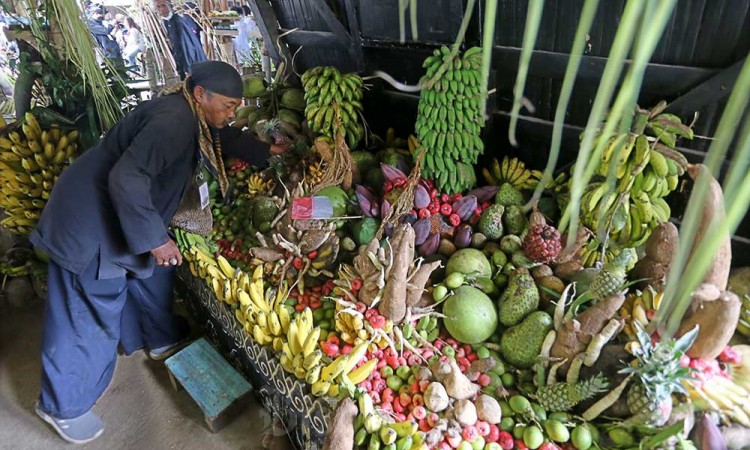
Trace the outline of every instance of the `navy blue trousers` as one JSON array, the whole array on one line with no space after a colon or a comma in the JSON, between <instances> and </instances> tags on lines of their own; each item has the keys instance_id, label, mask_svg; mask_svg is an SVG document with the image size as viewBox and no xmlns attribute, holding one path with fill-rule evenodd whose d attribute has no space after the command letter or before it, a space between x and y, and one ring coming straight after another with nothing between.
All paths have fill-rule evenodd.
<instances>
[{"instance_id":1,"label":"navy blue trousers","mask_svg":"<svg viewBox=\"0 0 750 450\"><path fill-rule=\"evenodd\" d=\"M187 335L188 328L184 319L172 314L174 269L157 267L152 277L145 279L123 277L111 279L97 279L97 264L95 260L80 276L68 271L53 262L49 262L48 279L48 300L45 312L42 345L42 374L40 403L43 410L57 418L65 419L77 417L88 412L110 383L115 369L118 343L128 354L144 347L156 348L178 342Z\"/></svg>"}]
</instances>

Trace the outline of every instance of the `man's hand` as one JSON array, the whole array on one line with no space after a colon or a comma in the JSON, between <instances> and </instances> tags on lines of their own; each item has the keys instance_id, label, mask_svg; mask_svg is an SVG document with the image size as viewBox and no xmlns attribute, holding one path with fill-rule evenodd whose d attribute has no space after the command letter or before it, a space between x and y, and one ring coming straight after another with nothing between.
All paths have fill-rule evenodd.
<instances>
[{"instance_id":1,"label":"man's hand","mask_svg":"<svg viewBox=\"0 0 750 450\"><path fill-rule=\"evenodd\" d=\"M270 153L274 155L279 155L283 153L288 149L290 145L288 144L283 146L279 145L272 144L271 146L270 144Z\"/></svg>"},{"instance_id":2,"label":"man's hand","mask_svg":"<svg viewBox=\"0 0 750 450\"><path fill-rule=\"evenodd\" d=\"M167 267L171 265L174 266L182 265L182 256L177 246L174 241L170 239L167 243L151 251L151 253L155 259L156 264L162 266Z\"/></svg>"}]
</instances>

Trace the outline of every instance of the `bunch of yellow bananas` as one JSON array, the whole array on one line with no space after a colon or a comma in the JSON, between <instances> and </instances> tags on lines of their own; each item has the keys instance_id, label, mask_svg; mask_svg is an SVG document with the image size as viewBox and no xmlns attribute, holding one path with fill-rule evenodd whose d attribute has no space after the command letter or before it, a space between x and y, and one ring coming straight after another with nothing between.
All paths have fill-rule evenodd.
<instances>
[{"instance_id":1,"label":"bunch of yellow bananas","mask_svg":"<svg viewBox=\"0 0 750 450\"><path fill-rule=\"evenodd\" d=\"M3 187L3 193L0 197L0 207L4 210L7 217L1 221L0 225L18 234L27 235L35 226L50 195L53 186L60 174L68 164L70 159L77 151L78 131L64 133L58 126L43 131L34 114L27 112L24 117L24 122L18 126L11 127L6 136L0 136L0 181Z\"/></svg>"},{"instance_id":2,"label":"bunch of yellow bananas","mask_svg":"<svg viewBox=\"0 0 750 450\"><path fill-rule=\"evenodd\" d=\"M750 427L750 366L732 366L732 372L729 378L719 373L704 381L692 380L684 380L682 383L685 388L690 399L696 409L701 410L718 412L726 420L740 424L746 427ZM746 351L744 357L750 357Z\"/></svg>"},{"instance_id":3,"label":"bunch of yellow bananas","mask_svg":"<svg viewBox=\"0 0 750 450\"><path fill-rule=\"evenodd\" d=\"M367 341L361 341L352 349L350 353L339 356L331 362L324 366L320 365L319 374L316 369L308 373L306 380L311 386L312 395L321 396L325 395L337 397L341 384L355 385L367 379L370 375L377 367L378 360L372 358L357 368L357 365L366 355L370 343Z\"/></svg>"},{"instance_id":4,"label":"bunch of yellow bananas","mask_svg":"<svg viewBox=\"0 0 750 450\"><path fill-rule=\"evenodd\" d=\"M634 131L606 136L600 134L596 139L596 144L605 139L605 146L597 170L598 180L589 184L581 201L581 215L583 224L600 236L609 233L609 237L621 247L637 247L646 241L655 227L671 218L671 209L663 198L678 188L679 178L685 171L687 160L675 147L676 135L692 139L692 130L681 122L679 117L667 113L660 114L657 109L650 112L639 112L634 122L642 125L641 130L634 126Z\"/></svg>"},{"instance_id":5,"label":"bunch of yellow bananas","mask_svg":"<svg viewBox=\"0 0 750 450\"><path fill-rule=\"evenodd\" d=\"M267 194L271 192L275 188L275 183L272 179L266 180L256 172L249 177L247 181L248 187L248 192L251 196Z\"/></svg>"},{"instance_id":6,"label":"bunch of yellow bananas","mask_svg":"<svg viewBox=\"0 0 750 450\"><path fill-rule=\"evenodd\" d=\"M323 160L319 160L314 163L309 165L305 174L304 183L303 181L304 186L314 187L319 185L322 182L325 171Z\"/></svg>"},{"instance_id":7,"label":"bunch of yellow bananas","mask_svg":"<svg viewBox=\"0 0 750 450\"><path fill-rule=\"evenodd\" d=\"M495 157L492 161L491 170L483 167L482 172L486 182L490 185L500 185L504 183L509 183L518 190L532 190L536 188L542 177L543 171L528 169L523 162L516 158L511 158L504 156L502 162L498 161Z\"/></svg>"},{"instance_id":8,"label":"bunch of yellow bananas","mask_svg":"<svg viewBox=\"0 0 750 450\"><path fill-rule=\"evenodd\" d=\"M663 292L657 292L649 285L643 292L639 291L634 291L627 295L626 299L619 311L619 316L625 320L624 331L631 340L630 345L637 343L637 331L635 327L635 322L639 323L642 329L646 329L651 319L658 309L662 300Z\"/></svg>"}]
</instances>

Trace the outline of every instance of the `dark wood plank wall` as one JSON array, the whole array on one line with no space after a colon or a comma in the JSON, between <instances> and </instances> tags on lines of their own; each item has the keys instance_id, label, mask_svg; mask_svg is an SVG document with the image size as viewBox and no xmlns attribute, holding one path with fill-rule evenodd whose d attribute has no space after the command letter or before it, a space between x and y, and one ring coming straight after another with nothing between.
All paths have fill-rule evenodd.
<instances>
[{"instance_id":1,"label":"dark wood plank wall","mask_svg":"<svg viewBox=\"0 0 750 450\"><path fill-rule=\"evenodd\" d=\"M491 83L498 91L490 100L490 120L485 130L486 158L510 154L520 156L534 166L542 168L546 161L556 103L583 2L579 0L547 1L524 95L537 107L534 115L525 111L518 130L520 148L510 148L507 139L508 114L524 30L528 0L499 0ZM716 76L747 56L750 49L750 0L678 0L677 6L651 61L639 100L640 106L650 106L662 99L673 101L703 82ZM406 19L406 44L399 43L398 0L325 0L362 47L364 75L383 69L401 82L415 84L423 72L421 62L437 46L453 41L461 21L465 0L420 0L418 10L419 41L412 41L408 13ZM562 163L572 161L577 153L578 135L585 124L626 0L602 0L591 31L588 45L566 118ZM416 113L416 96L398 92L385 83L373 81L365 100L366 114L373 129L379 133L392 125L403 135L411 133ZM698 138L680 144L690 160L702 161L732 86L721 82L697 97L698 118L694 127ZM331 31L316 8L323 0L272 0L281 29L299 28L310 31ZM298 39L291 47L292 52L299 50L294 62L298 73L316 65L332 65L344 71L352 71L360 67L350 51L334 46L319 48L302 45ZM743 264L750 264L750 218L746 218L735 241L738 256ZM467 36L468 45L479 44L482 12L477 9ZM671 200L678 216L684 199L677 197ZM684 120L692 120L692 114L681 111Z\"/></svg>"}]
</instances>

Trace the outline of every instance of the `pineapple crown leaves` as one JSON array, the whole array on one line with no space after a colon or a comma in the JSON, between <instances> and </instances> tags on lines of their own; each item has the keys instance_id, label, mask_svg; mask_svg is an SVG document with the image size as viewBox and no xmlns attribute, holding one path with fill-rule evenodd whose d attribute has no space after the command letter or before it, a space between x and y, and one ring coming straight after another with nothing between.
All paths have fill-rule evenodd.
<instances>
[{"instance_id":1,"label":"pineapple crown leaves","mask_svg":"<svg viewBox=\"0 0 750 450\"><path fill-rule=\"evenodd\" d=\"M634 322L640 347L635 353L636 363L623 369L618 373L627 374L634 373L640 378L649 398L663 398L674 392L686 393L681 383L682 380L690 379L691 369L680 365L680 359L693 344L698 335L699 327L697 326L677 340L673 339L659 341L655 345L652 341L651 337L638 322Z\"/></svg>"}]
</instances>

